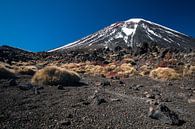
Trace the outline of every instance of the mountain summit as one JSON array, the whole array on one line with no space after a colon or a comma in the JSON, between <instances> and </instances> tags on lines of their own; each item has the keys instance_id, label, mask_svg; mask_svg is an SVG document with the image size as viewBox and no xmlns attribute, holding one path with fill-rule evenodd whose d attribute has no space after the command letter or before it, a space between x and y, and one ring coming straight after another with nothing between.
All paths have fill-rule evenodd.
<instances>
[{"instance_id":1,"label":"mountain summit","mask_svg":"<svg viewBox=\"0 0 195 129\"><path fill-rule=\"evenodd\" d=\"M167 47L181 50L188 51L193 48L195 48L195 44L192 38L192 37L171 29L167 27L157 24L153 22L149 21L139 18L134 18L126 21L118 22L111 25L95 33L81 39L72 43L66 45L49 51L50 52L54 51L71 50L82 49L91 50L95 50L99 48L106 48L113 49L117 47L117 46L124 47L128 47L132 49L134 49L141 46L145 43L146 43L150 46L155 44L156 46L167 48Z\"/></svg>"}]
</instances>

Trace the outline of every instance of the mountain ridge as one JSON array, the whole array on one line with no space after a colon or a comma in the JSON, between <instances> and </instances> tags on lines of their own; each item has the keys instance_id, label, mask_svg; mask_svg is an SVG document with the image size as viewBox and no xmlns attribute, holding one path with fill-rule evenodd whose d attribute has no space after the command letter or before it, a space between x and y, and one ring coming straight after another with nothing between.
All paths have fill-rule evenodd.
<instances>
[{"instance_id":1,"label":"mountain ridge","mask_svg":"<svg viewBox=\"0 0 195 129\"><path fill-rule=\"evenodd\" d=\"M96 32L81 39L63 46L55 49L50 50L49 52L65 50L70 49L82 49L80 48L94 49L103 48L101 47L113 49L118 46L122 46L129 47L133 48L133 49L140 46L145 42L149 43L154 42L159 46L166 47L171 47L178 48L183 50L187 50L187 51L192 48L195 48L195 42L193 45L193 41L192 37L182 33L169 28L153 22L139 18L135 18L125 21L117 22Z\"/></svg>"}]
</instances>

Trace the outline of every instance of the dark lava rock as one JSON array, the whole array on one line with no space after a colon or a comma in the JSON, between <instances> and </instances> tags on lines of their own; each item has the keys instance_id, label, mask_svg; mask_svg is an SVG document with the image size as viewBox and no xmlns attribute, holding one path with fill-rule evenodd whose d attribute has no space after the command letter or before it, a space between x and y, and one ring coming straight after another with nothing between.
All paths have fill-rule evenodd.
<instances>
[{"instance_id":1,"label":"dark lava rock","mask_svg":"<svg viewBox=\"0 0 195 129\"><path fill-rule=\"evenodd\" d=\"M161 52L159 57L162 58L166 57L165 56L170 50L171 49L167 48L162 51Z\"/></svg>"},{"instance_id":2,"label":"dark lava rock","mask_svg":"<svg viewBox=\"0 0 195 129\"><path fill-rule=\"evenodd\" d=\"M120 80L119 83L120 84L124 84L124 82Z\"/></svg>"},{"instance_id":3,"label":"dark lava rock","mask_svg":"<svg viewBox=\"0 0 195 129\"><path fill-rule=\"evenodd\" d=\"M137 90L138 90L142 87L144 86L142 85L137 84L139 85L136 84L133 84L130 88L130 89Z\"/></svg>"},{"instance_id":4,"label":"dark lava rock","mask_svg":"<svg viewBox=\"0 0 195 129\"><path fill-rule=\"evenodd\" d=\"M68 121L60 121L59 123L64 126L68 126L72 124L71 123L68 119Z\"/></svg>"},{"instance_id":5,"label":"dark lava rock","mask_svg":"<svg viewBox=\"0 0 195 129\"><path fill-rule=\"evenodd\" d=\"M15 79L11 79L10 81L9 79L9 85L12 86L16 86L17 84L16 80Z\"/></svg>"},{"instance_id":6,"label":"dark lava rock","mask_svg":"<svg viewBox=\"0 0 195 129\"><path fill-rule=\"evenodd\" d=\"M94 100L94 104L99 105L103 103L104 103L108 102L103 98L96 97Z\"/></svg>"},{"instance_id":7,"label":"dark lava rock","mask_svg":"<svg viewBox=\"0 0 195 129\"><path fill-rule=\"evenodd\" d=\"M84 101L82 104L87 106L88 105L91 103L87 101Z\"/></svg>"},{"instance_id":8,"label":"dark lava rock","mask_svg":"<svg viewBox=\"0 0 195 129\"><path fill-rule=\"evenodd\" d=\"M151 99L155 99L155 95L153 94L146 94L146 97Z\"/></svg>"},{"instance_id":9,"label":"dark lava rock","mask_svg":"<svg viewBox=\"0 0 195 129\"><path fill-rule=\"evenodd\" d=\"M158 105L155 109L151 107L150 108L150 112L149 110L148 116L152 118L152 119L156 119L161 121L162 122L166 124L175 125L180 125L181 123L181 121L176 113L172 111L166 106L162 104Z\"/></svg>"},{"instance_id":10,"label":"dark lava rock","mask_svg":"<svg viewBox=\"0 0 195 129\"><path fill-rule=\"evenodd\" d=\"M33 89L33 86L30 84L21 84L17 87L19 87L19 89L24 91L28 90Z\"/></svg>"},{"instance_id":11,"label":"dark lava rock","mask_svg":"<svg viewBox=\"0 0 195 129\"><path fill-rule=\"evenodd\" d=\"M111 85L109 81L104 81L103 83L102 81L102 86L110 86Z\"/></svg>"},{"instance_id":12,"label":"dark lava rock","mask_svg":"<svg viewBox=\"0 0 195 129\"><path fill-rule=\"evenodd\" d=\"M65 90L63 86L59 85L58 88L60 90Z\"/></svg>"},{"instance_id":13,"label":"dark lava rock","mask_svg":"<svg viewBox=\"0 0 195 129\"><path fill-rule=\"evenodd\" d=\"M72 114L68 114L67 117L68 118L73 118L73 115Z\"/></svg>"}]
</instances>

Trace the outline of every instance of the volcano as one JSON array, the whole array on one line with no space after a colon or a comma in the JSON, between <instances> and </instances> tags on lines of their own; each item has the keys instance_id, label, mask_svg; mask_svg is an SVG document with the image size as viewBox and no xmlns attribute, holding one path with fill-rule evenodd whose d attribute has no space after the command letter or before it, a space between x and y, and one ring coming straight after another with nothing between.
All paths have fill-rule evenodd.
<instances>
[{"instance_id":1,"label":"volcano","mask_svg":"<svg viewBox=\"0 0 195 129\"><path fill-rule=\"evenodd\" d=\"M99 31L81 39L72 43L70 43L66 45L49 51L50 52L56 51L71 50L80 49L95 50L99 48L106 48L113 49L117 47L117 46L124 47L129 47L133 49L134 49L141 46L145 43L148 43L149 46L154 45L154 44L160 47L164 47L167 48L167 47L181 50L188 51L195 47L195 44L192 37L164 26L158 24L150 21L138 18L134 18L126 21L118 22L111 25Z\"/></svg>"}]
</instances>

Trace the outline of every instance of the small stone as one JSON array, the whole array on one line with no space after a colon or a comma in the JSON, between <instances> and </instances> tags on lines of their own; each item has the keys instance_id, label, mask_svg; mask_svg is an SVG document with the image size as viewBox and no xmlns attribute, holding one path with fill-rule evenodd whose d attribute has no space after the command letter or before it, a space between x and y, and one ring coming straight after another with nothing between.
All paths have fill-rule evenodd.
<instances>
[{"instance_id":1,"label":"small stone","mask_svg":"<svg viewBox=\"0 0 195 129\"><path fill-rule=\"evenodd\" d=\"M43 90L45 88L43 87L37 87L37 90Z\"/></svg>"},{"instance_id":2,"label":"small stone","mask_svg":"<svg viewBox=\"0 0 195 129\"><path fill-rule=\"evenodd\" d=\"M12 86L16 86L17 84L16 80L15 79L11 79L10 81L9 79L9 85Z\"/></svg>"},{"instance_id":3,"label":"small stone","mask_svg":"<svg viewBox=\"0 0 195 129\"><path fill-rule=\"evenodd\" d=\"M84 101L83 104L85 105L89 105L91 103L87 101Z\"/></svg>"},{"instance_id":4,"label":"small stone","mask_svg":"<svg viewBox=\"0 0 195 129\"><path fill-rule=\"evenodd\" d=\"M97 104L98 105L103 104L101 103L106 103L106 100L102 98L100 99L98 99Z\"/></svg>"},{"instance_id":5,"label":"small stone","mask_svg":"<svg viewBox=\"0 0 195 129\"><path fill-rule=\"evenodd\" d=\"M106 103L107 101L103 98L99 98L99 96L98 96L94 98L94 102L92 102L96 105L101 105L102 103Z\"/></svg>"},{"instance_id":6,"label":"small stone","mask_svg":"<svg viewBox=\"0 0 195 129\"><path fill-rule=\"evenodd\" d=\"M120 84L124 84L124 82L120 80L119 83Z\"/></svg>"},{"instance_id":7,"label":"small stone","mask_svg":"<svg viewBox=\"0 0 195 129\"><path fill-rule=\"evenodd\" d=\"M3 120L5 118L3 114L0 115L0 120Z\"/></svg>"},{"instance_id":8,"label":"small stone","mask_svg":"<svg viewBox=\"0 0 195 129\"><path fill-rule=\"evenodd\" d=\"M36 87L34 89L33 87L34 94L40 94L40 93Z\"/></svg>"},{"instance_id":9,"label":"small stone","mask_svg":"<svg viewBox=\"0 0 195 129\"><path fill-rule=\"evenodd\" d=\"M188 103L193 104L191 103L195 104L195 95L193 98L192 96L189 100L188 98Z\"/></svg>"},{"instance_id":10,"label":"small stone","mask_svg":"<svg viewBox=\"0 0 195 129\"><path fill-rule=\"evenodd\" d=\"M169 81L167 85L169 86L171 86L174 85L170 82Z\"/></svg>"},{"instance_id":11,"label":"small stone","mask_svg":"<svg viewBox=\"0 0 195 129\"><path fill-rule=\"evenodd\" d=\"M146 103L150 104L151 105L158 105L159 103L159 101L153 99L149 99L145 101L147 102Z\"/></svg>"},{"instance_id":12,"label":"small stone","mask_svg":"<svg viewBox=\"0 0 195 129\"><path fill-rule=\"evenodd\" d=\"M102 86L111 86L110 82L108 81L104 81L103 83L102 81Z\"/></svg>"},{"instance_id":13,"label":"small stone","mask_svg":"<svg viewBox=\"0 0 195 129\"><path fill-rule=\"evenodd\" d=\"M95 85L97 86L101 86L103 84L100 82L96 82Z\"/></svg>"},{"instance_id":14,"label":"small stone","mask_svg":"<svg viewBox=\"0 0 195 129\"><path fill-rule=\"evenodd\" d=\"M152 119L156 119L161 121L162 122L166 124L174 125L178 125L182 124L180 123L181 121L176 113L172 111L166 106L162 104L158 105L155 109L154 107L150 107L149 110L148 116L152 118Z\"/></svg>"},{"instance_id":15,"label":"small stone","mask_svg":"<svg viewBox=\"0 0 195 129\"><path fill-rule=\"evenodd\" d=\"M139 87L138 88L137 86L132 88L133 90L137 90L138 92L139 88Z\"/></svg>"},{"instance_id":16,"label":"small stone","mask_svg":"<svg viewBox=\"0 0 195 129\"><path fill-rule=\"evenodd\" d=\"M169 98L164 98L163 101L166 102L171 102L171 99Z\"/></svg>"},{"instance_id":17,"label":"small stone","mask_svg":"<svg viewBox=\"0 0 195 129\"><path fill-rule=\"evenodd\" d=\"M70 121L61 121L60 124L64 126L68 126L72 124L71 123Z\"/></svg>"},{"instance_id":18,"label":"small stone","mask_svg":"<svg viewBox=\"0 0 195 129\"><path fill-rule=\"evenodd\" d=\"M60 90L65 90L63 86L61 85L59 85L58 88Z\"/></svg>"},{"instance_id":19,"label":"small stone","mask_svg":"<svg viewBox=\"0 0 195 129\"><path fill-rule=\"evenodd\" d=\"M24 90L24 91L32 89L34 87L30 84L20 84L19 87L20 90Z\"/></svg>"},{"instance_id":20,"label":"small stone","mask_svg":"<svg viewBox=\"0 0 195 129\"><path fill-rule=\"evenodd\" d=\"M68 118L73 118L73 115L72 114L68 114L67 117Z\"/></svg>"},{"instance_id":21,"label":"small stone","mask_svg":"<svg viewBox=\"0 0 195 129\"><path fill-rule=\"evenodd\" d=\"M116 99L114 98L109 100L113 101L111 102L121 101L121 99Z\"/></svg>"},{"instance_id":22,"label":"small stone","mask_svg":"<svg viewBox=\"0 0 195 129\"><path fill-rule=\"evenodd\" d=\"M136 85L138 84L133 84L132 87L133 90L138 90L142 87L144 86L142 85L138 85L140 84Z\"/></svg>"},{"instance_id":23,"label":"small stone","mask_svg":"<svg viewBox=\"0 0 195 129\"><path fill-rule=\"evenodd\" d=\"M155 96L152 94L146 94L147 99L148 98L155 99Z\"/></svg>"}]
</instances>

